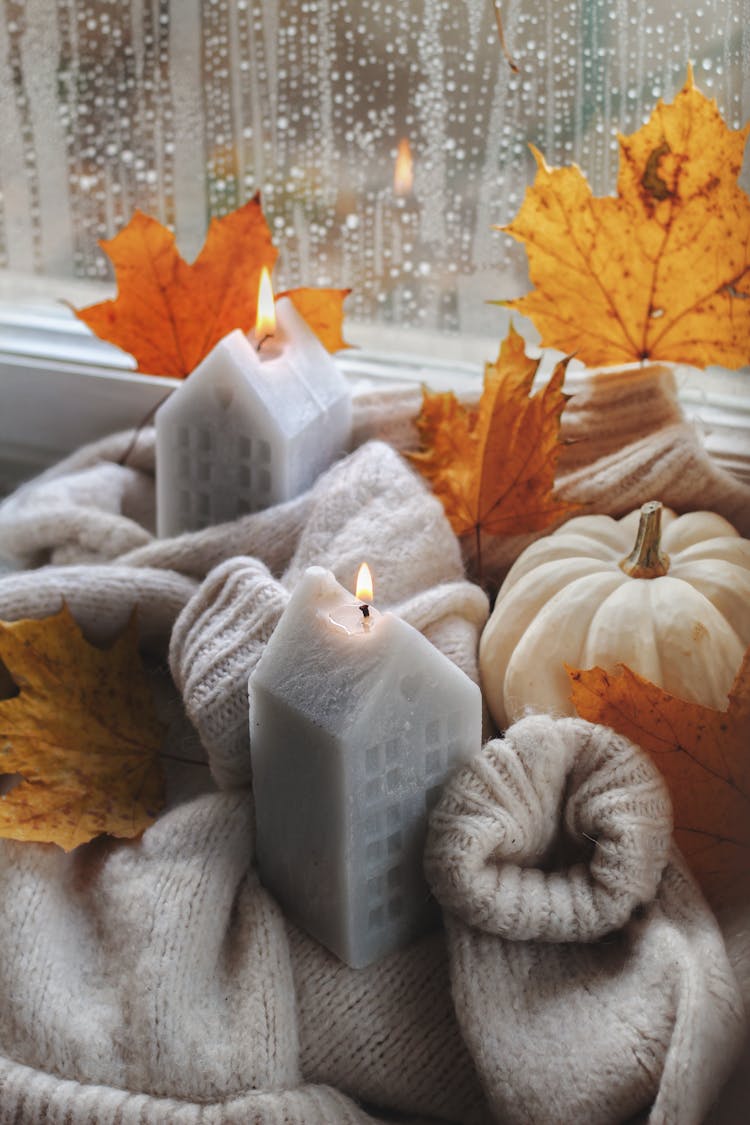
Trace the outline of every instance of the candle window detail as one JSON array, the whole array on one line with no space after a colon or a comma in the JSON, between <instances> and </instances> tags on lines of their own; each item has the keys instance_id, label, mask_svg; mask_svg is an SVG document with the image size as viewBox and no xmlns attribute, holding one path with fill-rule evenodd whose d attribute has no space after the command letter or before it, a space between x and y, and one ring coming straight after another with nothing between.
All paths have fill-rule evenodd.
<instances>
[{"instance_id":1,"label":"candle window detail","mask_svg":"<svg viewBox=\"0 0 750 1125\"><path fill-rule=\"evenodd\" d=\"M481 698L478 686L416 630L392 613L383 612L344 589L329 571L312 566L301 579L250 680L250 734L257 835L257 861L261 880L295 921L352 967L363 967L411 941L435 923L438 914L421 870L427 818L449 774L481 749Z\"/></svg>"},{"instance_id":2,"label":"candle window detail","mask_svg":"<svg viewBox=\"0 0 750 1125\"><path fill-rule=\"evenodd\" d=\"M346 451L351 431L351 392L346 379L288 297L274 301L267 273L261 284L256 330L248 336L237 329L224 337L156 412L157 531L160 536L169 536L228 521L287 500L310 487L320 473Z\"/></svg>"}]
</instances>

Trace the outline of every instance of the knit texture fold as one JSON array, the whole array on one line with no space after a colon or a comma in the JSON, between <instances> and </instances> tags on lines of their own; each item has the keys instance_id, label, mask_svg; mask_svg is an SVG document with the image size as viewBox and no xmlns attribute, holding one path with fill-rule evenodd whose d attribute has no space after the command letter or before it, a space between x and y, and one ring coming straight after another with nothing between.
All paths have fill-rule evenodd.
<instances>
[{"instance_id":1,"label":"knit texture fold","mask_svg":"<svg viewBox=\"0 0 750 1125\"><path fill-rule=\"evenodd\" d=\"M663 780L649 758L625 738L582 720L535 715L519 720L451 780L432 815L425 856L427 876L445 911L456 1014L497 1120L521 1125L619 1122L647 1109L649 1125L699 1125L738 1056L745 1027L744 1011L718 926L670 839L671 809Z\"/></svg>"},{"instance_id":2,"label":"knit texture fold","mask_svg":"<svg viewBox=\"0 0 750 1125\"><path fill-rule=\"evenodd\" d=\"M635 746L578 720L524 719L451 781L433 815L426 862L446 925L364 971L349 969L289 922L256 877L246 684L296 584L309 565L326 565L348 589L363 559L373 568L376 605L397 612L476 681L478 639L488 615L488 597L470 580L473 547L457 542L440 505L399 451L415 447L419 391L390 389L355 398L352 450L306 493L275 508L168 540L154 536L154 429L103 438L50 469L0 504L0 557L14 569L0 577L0 620L55 614L65 601L92 643L110 644L133 614L167 736L163 749L168 805L138 841L95 840L67 855L53 847L0 840L0 1125L247 1125L353 1125L381 1121L612 1125L643 1113L656 1125L697 1124L718 1092L742 1040L742 1000L721 934L672 845L669 803L657 772ZM592 510L616 515L653 497L679 509L713 507L750 534L750 489L715 466L679 410L669 372L648 369L638 382L609 381L581 391L566 407L557 487ZM530 536L489 541L482 549L488 585L495 587ZM728 948L750 1002L749 921L737 916L726 929Z\"/></svg>"}]
</instances>

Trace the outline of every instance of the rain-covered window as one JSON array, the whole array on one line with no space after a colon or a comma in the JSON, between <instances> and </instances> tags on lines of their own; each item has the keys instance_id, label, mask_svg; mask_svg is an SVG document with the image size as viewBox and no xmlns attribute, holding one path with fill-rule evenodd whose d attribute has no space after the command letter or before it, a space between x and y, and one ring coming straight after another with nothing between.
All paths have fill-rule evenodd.
<instances>
[{"instance_id":1,"label":"rain-covered window","mask_svg":"<svg viewBox=\"0 0 750 1125\"><path fill-rule=\"evenodd\" d=\"M357 323L398 325L397 334L379 338L403 347L431 332L498 337L503 316L489 300L521 294L527 285L523 249L493 228L511 219L533 174L528 144L534 143L552 164L579 162L597 194L614 190L617 159L616 132L637 129L659 97L671 98L684 82L688 59L694 61L697 85L716 97L727 122L736 127L750 117L750 5L747 0L506 0L498 4L515 73L502 49L492 0L131 0L1 0L0 47L4 76L0 89L0 263L8 291L21 292L30 279L46 279L49 294L65 299L76 281L109 281L111 274L98 240L113 236L137 207L174 228L182 254L192 259L202 243L209 217L229 211L258 191L281 253L277 283L352 286L346 315Z\"/></svg>"}]
</instances>

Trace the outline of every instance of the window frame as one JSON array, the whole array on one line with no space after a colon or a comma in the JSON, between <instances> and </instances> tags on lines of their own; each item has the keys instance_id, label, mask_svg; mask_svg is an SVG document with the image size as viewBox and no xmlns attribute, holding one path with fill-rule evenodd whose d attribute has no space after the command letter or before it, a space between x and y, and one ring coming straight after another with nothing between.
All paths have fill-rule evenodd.
<instances>
[{"instance_id":1,"label":"window frame","mask_svg":"<svg viewBox=\"0 0 750 1125\"><path fill-rule=\"evenodd\" d=\"M179 380L135 373L131 357L95 337L65 307L48 302L25 304L0 301L0 494L4 494L83 445L112 433L141 424ZM677 367L678 394L686 415L698 425L707 449L719 464L750 483L750 372L701 371ZM425 349L441 355L383 352L370 345L338 353L337 360L356 394L379 388L414 385L469 394L481 388L482 365L478 360L454 358L462 348L460 336L424 336L419 339ZM473 352L489 360L497 353L498 342L479 338L472 341ZM382 328L358 330L354 325L353 337L360 337L366 345L382 333ZM573 363L567 387L571 392L585 375L582 365ZM540 370L540 382L548 375L557 353L545 352Z\"/></svg>"}]
</instances>

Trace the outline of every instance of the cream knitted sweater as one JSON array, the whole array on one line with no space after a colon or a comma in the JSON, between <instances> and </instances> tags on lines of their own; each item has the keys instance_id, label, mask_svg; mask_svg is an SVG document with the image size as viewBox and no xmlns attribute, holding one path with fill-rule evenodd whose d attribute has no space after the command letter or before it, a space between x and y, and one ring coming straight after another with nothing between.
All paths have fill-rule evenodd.
<instances>
[{"instance_id":1,"label":"cream knitted sweater","mask_svg":"<svg viewBox=\"0 0 750 1125\"><path fill-rule=\"evenodd\" d=\"M464 578L464 559L440 507L395 451L411 427L412 394L369 396L357 404L355 450L301 498L229 525L162 542L153 537L153 434L142 433L126 468L116 463L131 439L125 434L80 451L0 506L0 551L20 569L0 579L0 619L54 613L63 597L92 640L114 637L137 604L141 636L169 733L165 749L169 807L138 842L100 840L66 855L51 847L1 842L0 1122L147 1123L295 1125L380 1120L476 1122L615 1122L642 1111L654 1122L697 1123L720 1089L742 1040L743 1004L721 933L670 844L669 805L658 775L636 747L577 720L526 719L455 778L434 815L427 871L445 909L446 927L367 970L350 970L286 921L255 875L246 729L247 679L301 572L313 562L329 566L347 585L362 556L382 575L378 602L395 608L475 678L477 639L489 609L484 594ZM663 427L633 443L623 422L621 450L612 410L610 448L593 450L590 465L564 468L562 482L591 490L597 510L622 511L612 458L639 464L640 483L628 478L626 507L654 495L663 469L662 498L678 506L692 464L699 507L707 490L716 509L750 518L747 491L709 465L692 430L667 405ZM734 920L731 959L747 980L747 929ZM521 545L499 540L492 554L496 581Z\"/></svg>"}]
</instances>

